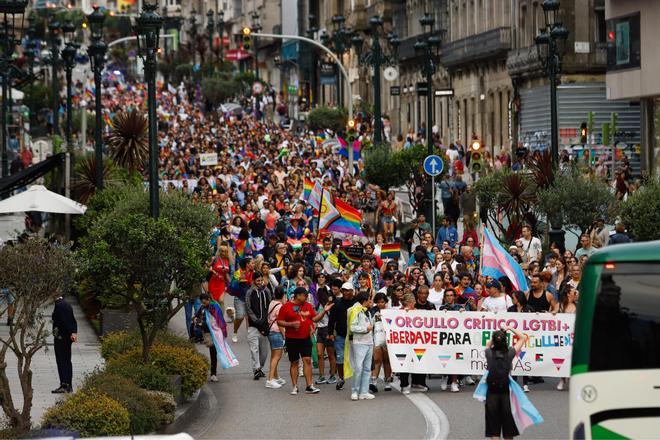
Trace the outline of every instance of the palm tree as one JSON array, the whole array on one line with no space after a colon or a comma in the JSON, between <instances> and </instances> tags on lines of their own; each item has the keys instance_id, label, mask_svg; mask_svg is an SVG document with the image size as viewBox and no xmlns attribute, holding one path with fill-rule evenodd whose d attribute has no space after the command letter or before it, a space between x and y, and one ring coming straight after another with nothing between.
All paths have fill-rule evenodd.
<instances>
[{"instance_id":1,"label":"palm tree","mask_svg":"<svg viewBox=\"0 0 660 440\"><path fill-rule=\"evenodd\" d=\"M116 164L127 169L131 172L141 170L148 159L149 152L148 143L148 122L144 114L134 109L127 111L121 111L114 116L110 133L107 138L107 142L111 156Z\"/></svg>"},{"instance_id":2,"label":"palm tree","mask_svg":"<svg viewBox=\"0 0 660 440\"><path fill-rule=\"evenodd\" d=\"M94 155L89 155L76 163L75 178L72 188L74 198L82 204L86 204L89 200L96 192L96 160ZM121 182L116 165L111 160L103 160L103 182L105 188L117 185Z\"/></svg>"}]
</instances>

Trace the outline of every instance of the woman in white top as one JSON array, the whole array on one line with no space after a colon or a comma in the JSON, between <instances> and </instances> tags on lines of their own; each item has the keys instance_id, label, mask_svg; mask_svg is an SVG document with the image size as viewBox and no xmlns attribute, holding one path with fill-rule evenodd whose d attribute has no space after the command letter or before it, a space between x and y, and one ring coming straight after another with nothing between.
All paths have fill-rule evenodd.
<instances>
[{"instance_id":1,"label":"woman in white top","mask_svg":"<svg viewBox=\"0 0 660 440\"><path fill-rule=\"evenodd\" d=\"M501 286L500 282L496 280L492 280L486 284L489 295L488 297L484 298L479 306L479 311L502 312L506 312L508 308L513 305L511 298L505 293L501 292Z\"/></svg>"},{"instance_id":2,"label":"woman in white top","mask_svg":"<svg viewBox=\"0 0 660 440\"><path fill-rule=\"evenodd\" d=\"M429 290L429 295L427 301L432 303L438 310L443 303L444 293L443 280L444 274L440 272L433 275L433 282L431 287Z\"/></svg>"}]
</instances>

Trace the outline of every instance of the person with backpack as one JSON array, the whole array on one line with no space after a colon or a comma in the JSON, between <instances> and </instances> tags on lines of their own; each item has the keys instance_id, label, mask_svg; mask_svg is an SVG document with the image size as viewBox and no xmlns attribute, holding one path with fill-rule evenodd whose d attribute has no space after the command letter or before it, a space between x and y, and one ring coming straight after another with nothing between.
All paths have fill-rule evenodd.
<instances>
[{"instance_id":1,"label":"person with backpack","mask_svg":"<svg viewBox=\"0 0 660 440\"><path fill-rule=\"evenodd\" d=\"M511 409L510 392L510 384L515 382L510 381L512 362L523 346L528 337L517 329L504 326L502 329L494 332L491 341L488 341L485 353L488 369L485 378L487 389L485 404L485 436L494 439L499 439L501 435L506 439L519 435L519 431L514 420ZM508 346L507 333L510 329L517 338L514 347Z\"/></svg>"}]
</instances>

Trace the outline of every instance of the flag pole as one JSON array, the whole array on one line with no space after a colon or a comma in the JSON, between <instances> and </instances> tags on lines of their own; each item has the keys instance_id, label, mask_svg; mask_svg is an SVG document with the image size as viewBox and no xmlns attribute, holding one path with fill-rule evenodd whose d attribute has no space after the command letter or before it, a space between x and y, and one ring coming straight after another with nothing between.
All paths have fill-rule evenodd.
<instances>
[{"instance_id":1,"label":"flag pole","mask_svg":"<svg viewBox=\"0 0 660 440\"><path fill-rule=\"evenodd\" d=\"M320 226L321 210L323 202L323 197L325 189L321 184L322 188L321 198L318 211L318 218L317 233L317 238L316 236L317 243L320 236L320 232L321 228Z\"/></svg>"}]
</instances>

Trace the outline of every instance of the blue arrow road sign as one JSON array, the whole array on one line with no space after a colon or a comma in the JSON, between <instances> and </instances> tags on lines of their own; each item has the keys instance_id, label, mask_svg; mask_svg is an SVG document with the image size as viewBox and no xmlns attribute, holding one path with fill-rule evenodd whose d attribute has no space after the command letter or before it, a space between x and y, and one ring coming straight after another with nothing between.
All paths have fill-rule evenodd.
<instances>
[{"instance_id":1,"label":"blue arrow road sign","mask_svg":"<svg viewBox=\"0 0 660 440\"><path fill-rule=\"evenodd\" d=\"M444 165L443 160L439 156L435 155L430 155L425 158L423 165L424 170L427 174L433 177L440 175L442 173Z\"/></svg>"}]
</instances>

